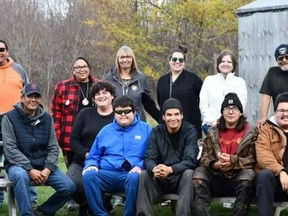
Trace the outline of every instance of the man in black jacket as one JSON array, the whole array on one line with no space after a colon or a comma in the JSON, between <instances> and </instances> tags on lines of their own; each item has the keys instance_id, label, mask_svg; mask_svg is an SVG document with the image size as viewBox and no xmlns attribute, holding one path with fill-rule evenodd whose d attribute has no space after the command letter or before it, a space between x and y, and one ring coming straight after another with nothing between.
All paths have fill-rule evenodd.
<instances>
[{"instance_id":1,"label":"man in black jacket","mask_svg":"<svg viewBox=\"0 0 288 216\"><path fill-rule=\"evenodd\" d=\"M137 215L153 215L153 207L150 203L156 203L162 195L169 193L174 193L179 195L179 199L176 206L176 216L185 215L191 215L191 209L193 198L193 187L192 182L193 170L196 166L197 157L199 150L197 142L198 138L196 128L187 122L183 121L183 113L181 104L177 99L169 98L163 105L163 113L162 117L165 123L154 128L151 134L144 162L145 168L141 173L138 192L137 205Z\"/></svg>"}]
</instances>

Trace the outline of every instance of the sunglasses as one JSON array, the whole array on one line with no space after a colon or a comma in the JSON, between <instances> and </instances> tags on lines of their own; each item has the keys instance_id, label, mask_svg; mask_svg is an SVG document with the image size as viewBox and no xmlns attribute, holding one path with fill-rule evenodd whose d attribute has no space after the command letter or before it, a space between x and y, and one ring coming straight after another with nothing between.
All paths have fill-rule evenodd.
<instances>
[{"instance_id":1,"label":"sunglasses","mask_svg":"<svg viewBox=\"0 0 288 216\"><path fill-rule=\"evenodd\" d=\"M0 48L0 52L4 52L6 49L7 48Z\"/></svg>"},{"instance_id":2,"label":"sunglasses","mask_svg":"<svg viewBox=\"0 0 288 216\"><path fill-rule=\"evenodd\" d=\"M285 55L277 57L277 61L283 61L285 58L288 62L288 55Z\"/></svg>"},{"instance_id":3,"label":"sunglasses","mask_svg":"<svg viewBox=\"0 0 288 216\"><path fill-rule=\"evenodd\" d=\"M182 63L184 62L184 58L180 58L175 57L171 58L172 63L173 62L177 62L178 60L181 64Z\"/></svg>"},{"instance_id":4,"label":"sunglasses","mask_svg":"<svg viewBox=\"0 0 288 216\"><path fill-rule=\"evenodd\" d=\"M119 115L122 115L124 112L125 115L131 113L132 111L132 109L125 109L121 110L115 110L115 113Z\"/></svg>"}]
</instances>

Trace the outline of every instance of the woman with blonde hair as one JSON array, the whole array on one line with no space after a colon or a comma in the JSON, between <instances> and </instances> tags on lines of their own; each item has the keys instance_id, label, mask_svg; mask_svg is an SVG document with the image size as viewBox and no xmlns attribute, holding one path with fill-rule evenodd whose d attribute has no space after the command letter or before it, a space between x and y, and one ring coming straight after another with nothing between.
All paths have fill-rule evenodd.
<instances>
[{"instance_id":1,"label":"woman with blonde hair","mask_svg":"<svg viewBox=\"0 0 288 216\"><path fill-rule=\"evenodd\" d=\"M112 69L105 75L104 80L110 81L114 85L116 89L116 96L128 95L132 98L135 104L136 111L140 116L141 120L145 121L146 120L144 111L143 106L147 112L158 122L159 116L159 111L151 95L149 87L148 81L145 75L138 69L136 59L133 51L129 46L123 45L118 51L116 55L115 64L115 68Z\"/></svg>"}]
</instances>

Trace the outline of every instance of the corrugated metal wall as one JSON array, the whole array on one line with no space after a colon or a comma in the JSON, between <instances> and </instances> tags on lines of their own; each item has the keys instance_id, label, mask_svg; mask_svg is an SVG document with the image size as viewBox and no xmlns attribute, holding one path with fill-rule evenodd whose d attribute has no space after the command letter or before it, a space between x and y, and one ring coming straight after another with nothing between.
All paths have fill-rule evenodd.
<instances>
[{"instance_id":1,"label":"corrugated metal wall","mask_svg":"<svg viewBox=\"0 0 288 216\"><path fill-rule=\"evenodd\" d=\"M237 10L239 28L238 29L238 34L239 64L239 76L244 78L246 82L248 90L248 101L245 113L248 118L248 120L251 124L255 124L260 117L261 95L259 92L262 82L269 68L269 67L277 65L276 61L274 57L274 52L277 46L282 43L288 43L288 0L281 0L281 2L276 0L269 0L269 5L267 8L267 0L258 0L246 6L242 7ZM272 114L272 108L270 108L270 114ZM275 1L275 5L271 5Z\"/></svg>"}]
</instances>

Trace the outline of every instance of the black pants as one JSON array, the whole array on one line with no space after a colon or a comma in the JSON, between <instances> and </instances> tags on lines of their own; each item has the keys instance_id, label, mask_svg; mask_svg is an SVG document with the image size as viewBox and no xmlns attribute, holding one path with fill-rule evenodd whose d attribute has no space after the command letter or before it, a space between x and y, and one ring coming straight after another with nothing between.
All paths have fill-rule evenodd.
<instances>
[{"instance_id":1,"label":"black pants","mask_svg":"<svg viewBox=\"0 0 288 216\"><path fill-rule=\"evenodd\" d=\"M197 216L210 216L211 197L218 197L235 196L236 198L235 202L233 206L233 211L235 216L247 216L249 211L250 206L253 196L253 179L244 177L246 176L253 176L253 170L241 170L235 177L231 178L223 178L216 176L209 172L207 168L203 167L199 167L196 169L201 169L202 174L205 174L205 178L201 179L200 185L194 189L195 191L195 202L194 200L195 208L195 212ZM248 172L251 171L251 175Z\"/></svg>"}]
</instances>

